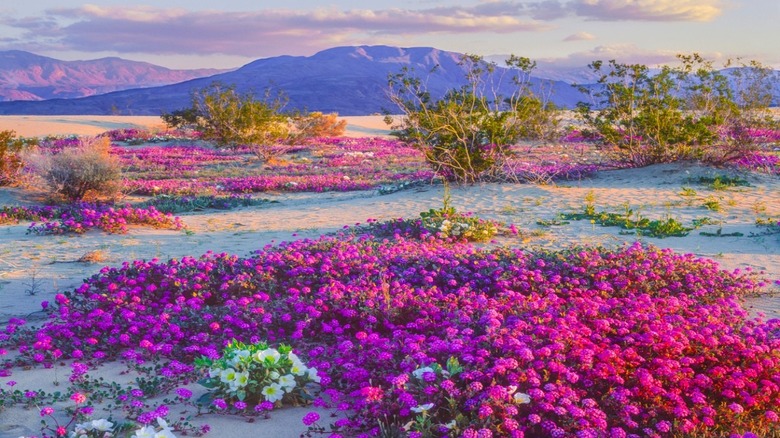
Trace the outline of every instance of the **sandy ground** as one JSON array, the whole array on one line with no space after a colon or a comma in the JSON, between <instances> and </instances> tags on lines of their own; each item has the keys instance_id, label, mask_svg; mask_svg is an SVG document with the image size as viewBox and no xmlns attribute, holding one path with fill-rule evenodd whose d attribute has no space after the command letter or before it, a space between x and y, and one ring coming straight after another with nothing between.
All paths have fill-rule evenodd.
<instances>
[{"instance_id":1,"label":"sandy ground","mask_svg":"<svg viewBox=\"0 0 780 438\"><path fill-rule=\"evenodd\" d=\"M546 186L510 184L489 184L452 188L452 204L459 210L517 225L522 235L502 240L500 244L531 248L559 249L578 244L613 246L636 240L637 236L621 235L618 228L596 226L587 221L573 221L566 225L544 227L536 221L555 219L559 213L581 211L587 197L595 198L596 210L620 212L627 206L651 219L672 216L688 226L693 219L706 217L721 223L703 227L687 236L661 239L641 237L643 242L717 260L725 270L752 268L772 281L780 279L780 235L759 235L755 222L758 217L780 217L780 180L775 176L747 175L751 186L719 191L692 183L690 179L723 172L685 163L603 172L591 179ZM386 195L369 192L309 194L263 194L259 196L279 202L229 211L210 211L182 215L191 233L134 227L126 235L108 235L96 230L81 236L41 236L25 234L28 223L0 227L0 326L13 316L35 321L42 301L51 299L59 291L72 289L106 265L118 265L125 260L198 256L210 250L246 256L267 244L302 238L313 238L371 218L382 220L400 217L417 217L421 211L441 206L443 194L442 186L427 186ZM305 429L300 420L310 409L286 409L273 413L272 418L251 423L228 417L197 418L195 422L209 422L214 430L209 436L296 438ZM36 410L16 408L0 411L0 438L28 435L38 431L39 417ZM15 389L57 389L53 370L14 370L12 377L0 378L3 388L10 379L19 382ZM780 297L775 286L772 293L745 302L753 315L764 313L767 318L780 318ZM29 193L19 189L0 189L0 205L17 205L30 202ZM378 131L385 129L380 117L358 118L349 126ZM98 264L77 262L85 253L97 250L101 251L106 259ZM710 237L699 235L699 231L715 232L721 226L723 233L743 232L744 237ZM708 196L719 200L723 208L720 212L708 211L702 204ZM681 187L695 188L696 195L681 196ZM116 373L121 365L101 367L101 372ZM60 370L59 380L67 379L67 370Z\"/></svg>"},{"instance_id":2,"label":"sandy ground","mask_svg":"<svg viewBox=\"0 0 780 438\"><path fill-rule=\"evenodd\" d=\"M14 130L18 136L31 137L39 137L49 135L96 135L109 130L128 128L143 128L153 130L164 130L165 126L160 117L154 116L32 116L0 116L0 131L7 130ZM383 116L356 116L340 118L347 121L347 129L346 136L356 137L377 136L388 134L388 127L383 121Z\"/></svg>"}]
</instances>

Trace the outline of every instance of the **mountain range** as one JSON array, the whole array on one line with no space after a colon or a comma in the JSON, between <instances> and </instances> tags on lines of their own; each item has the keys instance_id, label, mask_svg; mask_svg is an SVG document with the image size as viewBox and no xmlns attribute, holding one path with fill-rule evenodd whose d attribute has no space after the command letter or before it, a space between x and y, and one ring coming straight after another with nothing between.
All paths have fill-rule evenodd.
<instances>
[{"instance_id":1,"label":"mountain range","mask_svg":"<svg viewBox=\"0 0 780 438\"><path fill-rule=\"evenodd\" d=\"M127 89L160 86L225 72L227 70L209 69L187 70L173 70L143 62L136 62L114 57L85 61L63 61L22 51L0 51L0 101L10 101L15 100L34 101L61 98L77 98L107 93Z\"/></svg>"},{"instance_id":2,"label":"mountain range","mask_svg":"<svg viewBox=\"0 0 780 438\"><path fill-rule=\"evenodd\" d=\"M256 60L233 71L203 70L171 70L149 64L110 58L91 61L59 61L19 51L0 52L0 95L14 100L0 103L0 114L80 115L156 115L191 106L191 91L204 88L214 82L235 86L237 91L261 94L267 89L283 92L289 100L287 109L334 112L344 115L366 115L395 110L388 97L388 76L408 69L425 82L428 90L434 98L465 84L464 69L460 64L461 54L428 47L403 48L386 46L333 47L310 56L281 56ZM574 71L545 74L549 79L533 77L530 82L532 88L549 96L549 100L560 107L571 108L586 98L570 83L572 78L589 78L584 67L580 74ZM495 75L505 77L497 91L503 95L510 95L514 87L510 79L515 73L497 66Z\"/></svg>"}]
</instances>

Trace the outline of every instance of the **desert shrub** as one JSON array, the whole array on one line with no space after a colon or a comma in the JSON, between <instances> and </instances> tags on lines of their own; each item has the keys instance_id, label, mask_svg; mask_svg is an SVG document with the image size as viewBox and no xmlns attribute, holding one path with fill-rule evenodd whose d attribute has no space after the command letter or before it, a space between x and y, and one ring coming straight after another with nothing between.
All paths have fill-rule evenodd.
<instances>
[{"instance_id":1,"label":"desert shrub","mask_svg":"<svg viewBox=\"0 0 780 438\"><path fill-rule=\"evenodd\" d=\"M343 135L345 131L347 123L345 120L338 121L338 113L323 114L322 112L313 112L309 113L304 113L293 117L292 122L296 135L302 139L320 137L337 137Z\"/></svg>"},{"instance_id":2,"label":"desert shrub","mask_svg":"<svg viewBox=\"0 0 780 438\"><path fill-rule=\"evenodd\" d=\"M23 168L22 153L24 149L34 145L38 141L35 139L26 139L21 137L17 137L15 131L11 130L0 131L0 186L12 185L18 182L21 171Z\"/></svg>"},{"instance_id":3,"label":"desert shrub","mask_svg":"<svg viewBox=\"0 0 780 438\"><path fill-rule=\"evenodd\" d=\"M772 71L754 62L731 71L732 80L721 71L715 70L712 63L697 55L677 55L682 63L676 67L664 66L658 73L652 74L647 66L639 64L621 64L612 59L606 64L598 60L589 65L592 71L600 75L597 86L592 88L580 87L581 91L590 93L591 101L578 103L577 113L587 128L584 134L599 138L607 145L615 147L615 155L618 160L637 166L688 159L700 159L717 165L736 160L755 152L761 137L755 133L770 123L768 108L771 98L771 84L774 79Z\"/></svg>"},{"instance_id":4,"label":"desert shrub","mask_svg":"<svg viewBox=\"0 0 780 438\"><path fill-rule=\"evenodd\" d=\"M110 154L110 140L106 137L98 138L84 138L80 139L77 146L66 147L58 151L54 151L42 149L27 155L25 159L28 169L41 178L49 188L52 194L60 196L71 201L82 200L86 198L115 198L119 193L121 185L121 169L119 159Z\"/></svg>"},{"instance_id":5,"label":"desert shrub","mask_svg":"<svg viewBox=\"0 0 780 438\"><path fill-rule=\"evenodd\" d=\"M262 99L257 99L252 92L241 94L232 86L228 86L218 83L214 83L207 87L193 92L191 107L164 114L160 116L169 128L198 131L202 139L215 142L217 146L232 148L243 146L249 147L255 155L264 161L269 161L291 150L297 144L314 137L330 137L343 135L347 121L338 121L336 113L326 114L319 112L300 112L294 114L283 112L287 100L283 94L266 91Z\"/></svg>"},{"instance_id":6,"label":"desert shrub","mask_svg":"<svg viewBox=\"0 0 780 438\"><path fill-rule=\"evenodd\" d=\"M219 146L226 147L248 146L262 160L267 161L286 152L291 148L290 141L294 137L288 116L282 112L287 100L281 95L274 95L268 90L262 99L256 99L253 93L240 93L233 87L214 82L209 86L193 92L192 99L192 107L169 114L163 115L163 120L173 128L185 128L194 121L194 129L200 132L203 139L213 141Z\"/></svg>"},{"instance_id":7,"label":"desert shrub","mask_svg":"<svg viewBox=\"0 0 780 438\"><path fill-rule=\"evenodd\" d=\"M516 89L510 97L495 95L499 79L495 73L495 64L486 62L479 56L465 55L460 63L465 73L466 85L458 89L449 90L440 100L435 100L422 80L407 69L389 78L390 98L404 114L400 123L392 126L397 136L417 146L424 154L428 163L448 180L464 183L471 183L479 180L500 178L503 163L512 153L509 147L521 139L543 139L558 127L558 115L552 106L533 93L530 87L530 73L535 67L535 63L526 58L512 56L506 63L518 74L512 79ZM388 118L387 122L392 125L392 119Z\"/></svg>"}]
</instances>

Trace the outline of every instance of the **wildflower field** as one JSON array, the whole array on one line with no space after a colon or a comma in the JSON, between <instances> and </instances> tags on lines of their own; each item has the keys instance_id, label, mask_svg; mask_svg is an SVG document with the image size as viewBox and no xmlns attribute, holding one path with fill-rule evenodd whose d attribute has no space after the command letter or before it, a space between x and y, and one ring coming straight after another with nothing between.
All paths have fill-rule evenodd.
<instances>
[{"instance_id":1,"label":"wildflower field","mask_svg":"<svg viewBox=\"0 0 780 438\"><path fill-rule=\"evenodd\" d=\"M624 167L574 133L555 146L520 147L510 166L517 182L558 183L547 199L525 200L498 198L508 185L466 188L453 199L463 211L465 191L477 207L481 196L495 196L499 203L476 212L487 220L445 208L409 215L402 205L388 207L397 216L374 219L355 217L340 230L256 246L247 255L218 251L174 257L127 259L96 269L75 288L50 292L35 313L6 320L0 337L0 414L21 409L42 423L36 436L224 436L207 419L228 418L258 429L284 409L301 409L294 436L367 437L649 437L713 436L764 437L780 435L780 319L754 318L745 301L770 289L775 280L749 270L725 271L712 259L660 248L664 241L620 234L626 243L608 246L577 243L533 246L534 235L575 226L578 233L596 232L596 221L564 224L564 216L546 215L544 225L533 225L532 209L557 202L553 197L599 173ZM218 150L190 138L133 144L139 133L113 132L111 153L122 161L126 198L123 202L0 206L0 228L23 226L36 242L58 238L87 239L100 233L142 235L144 229L163 229L180 246L203 230L199 215L209 212L252 214L283 207L257 197L292 193L361 191L379 199L442 186L416 149L387 139L317 139L272 162L259 164L246 149ZM752 201L762 195L727 186L725 177L714 182L693 179L667 190L683 193L674 208L686 211L684 218L710 215L699 226L728 233L737 224L727 214L756 217L756 223L738 224L756 235L722 237L777 253L777 207ZM738 163L745 181L774 184L780 169L772 147ZM62 383L54 388L22 387L16 377L41 369L60 370ZM729 213L718 214L701 205L706 196L718 200ZM618 207L585 197L585 211ZM107 367L129 376L115 381L99 377ZM727 195L751 200L752 211L736 202L729 206ZM51 139L46 148L64 147L70 139ZM678 243L695 236L673 235Z\"/></svg>"}]
</instances>

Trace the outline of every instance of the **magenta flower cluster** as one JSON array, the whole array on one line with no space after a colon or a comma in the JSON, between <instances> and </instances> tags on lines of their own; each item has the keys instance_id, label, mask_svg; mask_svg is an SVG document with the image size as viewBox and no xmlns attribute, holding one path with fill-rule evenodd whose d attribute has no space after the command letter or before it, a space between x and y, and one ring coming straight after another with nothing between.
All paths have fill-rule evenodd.
<instances>
[{"instance_id":1,"label":"magenta flower cluster","mask_svg":"<svg viewBox=\"0 0 780 438\"><path fill-rule=\"evenodd\" d=\"M85 202L53 206L0 207L0 224L7 223L14 223L25 220L33 221L28 229L28 233L43 234L65 234L72 233L81 234L93 228L97 228L109 233L121 234L127 232L128 225L141 225L167 229L181 229L185 226L179 218L159 211L153 206L141 207L126 206L122 207L105 204Z\"/></svg>"},{"instance_id":2,"label":"magenta flower cluster","mask_svg":"<svg viewBox=\"0 0 780 438\"><path fill-rule=\"evenodd\" d=\"M122 142L130 144L155 143L160 142L180 141L191 140L196 140L200 137L200 133L196 132L176 130L168 130L160 132L152 132L148 130L135 128L124 128L105 132L100 135L107 136L113 142Z\"/></svg>"},{"instance_id":3,"label":"magenta flower cluster","mask_svg":"<svg viewBox=\"0 0 780 438\"><path fill-rule=\"evenodd\" d=\"M720 271L714 262L637 244L619 250L587 249L553 253L534 253L516 249L478 249L471 245L437 240L378 239L365 235L303 240L265 248L249 258L209 253L200 258L127 262L118 268L106 268L72 292L58 295L49 320L40 329L26 328L22 320L12 320L0 337L0 347L19 349L15 364L50 361L54 351L82 362L118 358L133 361L162 356L187 363L202 355L216 359L231 339L290 343L309 366L318 368L325 397L314 402L344 411L336 426L341 433L379 434L377 419L382 419L384 430L396 430L408 424L415 436L536 436L621 437L721 434L758 426L757 435L776 433L780 393L780 321L749 320L739 298L761 286L749 275Z\"/></svg>"},{"instance_id":4,"label":"magenta flower cluster","mask_svg":"<svg viewBox=\"0 0 780 438\"><path fill-rule=\"evenodd\" d=\"M210 166L227 165L243 161L245 158L233 151L219 150L213 148L190 145L172 145L168 146L142 147L137 148L123 147L112 147L112 153L118 156L122 163L124 172L133 175L138 174L144 178L155 177L170 177L188 172L203 170ZM196 172L191 176L197 176Z\"/></svg>"},{"instance_id":5,"label":"magenta flower cluster","mask_svg":"<svg viewBox=\"0 0 780 438\"><path fill-rule=\"evenodd\" d=\"M757 171L770 174L780 175L780 156L757 152L752 154L744 156L738 159L734 164L737 168L753 171Z\"/></svg>"},{"instance_id":6,"label":"magenta flower cluster","mask_svg":"<svg viewBox=\"0 0 780 438\"><path fill-rule=\"evenodd\" d=\"M154 195L158 194L183 195L226 193L249 193L275 191L312 192L366 190L401 181L429 181L434 177L418 151L397 141L378 139L322 138L295 150L292 161L258 165L250 151L243 149L219 150L195 146L177 146L134 148L115 147L113 151L121 157L128 176L124 184L130 192L142 195ZM226 176L212 170L218 166L228 170L241 169L241 176Z\"/></svg>"}]
</instances>

